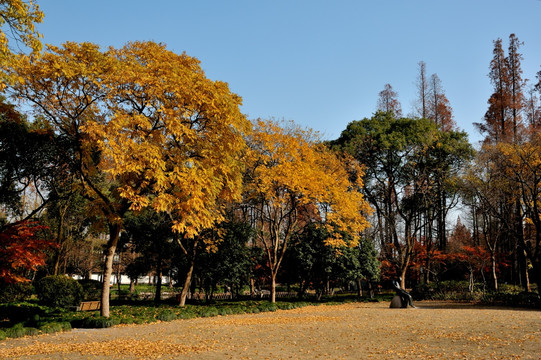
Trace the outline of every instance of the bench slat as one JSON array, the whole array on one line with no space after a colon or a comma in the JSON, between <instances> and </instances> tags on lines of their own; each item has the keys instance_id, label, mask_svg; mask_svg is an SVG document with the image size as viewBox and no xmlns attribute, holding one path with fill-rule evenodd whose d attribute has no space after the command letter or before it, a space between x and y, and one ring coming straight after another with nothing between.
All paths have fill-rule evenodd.
<instances>
[{"instance_id":1,"label":"bench slat","mask_svg":"<svg viewBox=\"0 0 541 360\"><path fill-rule=\"evenodd\" d=\"M101 301L83 301L85 302L81 302L79 307L79 311L88 311L99 310L101 307Z\"/></svg>"}]
</instances>

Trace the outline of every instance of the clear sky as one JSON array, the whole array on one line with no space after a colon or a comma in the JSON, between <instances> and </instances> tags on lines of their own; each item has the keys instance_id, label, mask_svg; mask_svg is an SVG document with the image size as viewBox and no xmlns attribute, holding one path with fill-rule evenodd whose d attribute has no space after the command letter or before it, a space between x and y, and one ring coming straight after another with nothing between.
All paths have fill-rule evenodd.
<instances>
[{"instance_id":1,"label":"clear sky","mask_svg":"<svg viewBox=\"0 0 541 360\"><path fill-rule=\"evenodd\" d=\"M150 40L163 43L171 50L197 57L209 78L228 82L231 89L243 98L242 111L252 119L260 117L291 120L320 132L325 139L336 139L349 122L371 116L375 110L379 91L389 82L398 93L404 114L411 113L415 95L419 60L427 64L427 74L437 73L453 109L457 125L470 134L470 140L475 143L481 138L471 123L482 120L492 88L487 76L495 38L502 38L506 49L509 35L514 32L524 44L522 48L524 77L534 80L537 72L541 70L541 0L333 0L241 0L153 0L36 0L45 14L44 22L37 27L47 44L58 45L66 41L88 41L104 46L120 47L130 40Z\"/></svg>"}]
</instances>

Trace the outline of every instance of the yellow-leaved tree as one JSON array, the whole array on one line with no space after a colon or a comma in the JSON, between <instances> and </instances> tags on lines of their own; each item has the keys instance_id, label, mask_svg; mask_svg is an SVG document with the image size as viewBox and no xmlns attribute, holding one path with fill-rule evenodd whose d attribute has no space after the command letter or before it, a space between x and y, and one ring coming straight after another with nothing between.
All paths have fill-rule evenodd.
<instances>
[{"instance_id":1,"label":"yellow-leaved tree","mask_svg":"<svg viewBox=\"0 0 541 360\"><path fill-rule=\"evenodd\" d=\"M109 316L109 282L111 278L113 259L122 226L122 217L128 209L136 211L148 206L170 215L182 249L189 255L181 240L194 238L203 230L222 220L225 202L239 198L242 172L238 154L245 146L243 132L249 129L249 123L238 109L242 99L229 91L226 83L209 80L201 69L198 60L185 54L178 55L153 42L132 42L119 49L110 48L106 51L91 43L67 43L60 47L51 47L39 59L31 60L22 56L11 74L19 81L11 86L10 91L15 98L32 103L36 112L51 124L59 136L65 137L72 145L70 154L71 171L79 177L81 190L93 201L94 207L104 218L109 230L102 290L102 316Z\"/></svg>"},{"instance_id":2,"label":"yellow-leaved tree","mask_svg":"<svg viewBox=\"0 0 541 360\"><path fill-rule=\"evenodd\" d=\"M250 130L250 123L240 111L241 98L230 91L226 83L207 79L195 58L167 51L164 46L150 42L134 42L121 49L108 51L121 65L108 79L111 95L107 100L107 107L114 115L106 121L91 122L85 129L99 146L105 163L104 170L116 179L130 179L119 185L120 196L130 201L130 209L137 210L150 206L157 211L169 213L177 241L189 264L179 304L184 306L190 283L201 233L224 219L225 204L240 199L243 173L239 155L245 146L244 133Z\"/></svg>"},{"instance_id":3,"label":"yellow-leaved tree","mask_svg":"<svg viewBox=\"0 0 541 360\"><path fill-rule=\"evenodd\" d=\"M327 228L332 236L325 241L330 246L356 246L363 230L369 226L365 216L372 211L360 192L362 185L362 168L353 159L333 152L316 140L315 134L309 130L304 130L292 123L282 126L278 122L257 120L247 142L249 147L244 201L250 209L251 222L255 224L257 232L257 239L265 251L270 272L271 282L271 301L276 302L276 277L290 240L295 235L301 233L308 224L317 221ZM344 232L350 236L344 237Z\"/></svg>"},{"instance_id":4,"label":"yellow-leaved tree","mask_svg":"<svg viewBox=\"0 0 541 360\"><path fill-rule=\"evenodd\" d=\"M42 45L40 40L41 36L35 29L35 24L43 21L43 13L39 10L39 6L33 1L13 0L0 0L0 68L2 68L0 86L4 86L6 68L10 67L12 62L16 59L16 55L27 48L34 54L38 54L42 50Z\"/></svg>"}]
</instances>

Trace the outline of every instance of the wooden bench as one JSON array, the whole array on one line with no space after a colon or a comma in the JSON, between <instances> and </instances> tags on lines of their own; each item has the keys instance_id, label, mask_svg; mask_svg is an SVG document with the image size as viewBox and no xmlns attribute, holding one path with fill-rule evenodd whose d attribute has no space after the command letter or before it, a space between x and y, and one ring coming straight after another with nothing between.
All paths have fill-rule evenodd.
<instances>
[{"instance_id":1,"label":"wooden bench","mask_svg":"<svg viewBox=\"0 0 541 360\"><path fill-rule=\"evenodd\" d=\"M101 309L101 301L84 301L80 303L81 304L77 307L77 311L92 311Z\"/></svg>"}]
</instances>

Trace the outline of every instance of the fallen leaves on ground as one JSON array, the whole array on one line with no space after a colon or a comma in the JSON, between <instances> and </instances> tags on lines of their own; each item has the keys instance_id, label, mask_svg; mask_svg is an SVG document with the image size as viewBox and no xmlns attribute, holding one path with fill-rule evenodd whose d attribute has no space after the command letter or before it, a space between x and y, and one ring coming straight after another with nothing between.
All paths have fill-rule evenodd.
<instances>
[{"instance_id":1,"label":"fallen leaves on ground","mask_svg":"<svg viewBox=\"0 0 541 360\"><path fill-rule=\"evenodd\" d=\"M389 309L388 303L355 303L333 306L315 306L265 313L222 316L140 325L132 325L99 330L79 331L22 339L10 339L0 342L0 359L86 359L90 358L135 359L361 359L538 359L541 352L541 312L522 309L476 307L470 304L453 303L420 302L417 309Z\"/></svg>"},{"instance_id":2,"label":"fallen leaves on ground","mask_svg":"<svg viewBox=\"0 0 541 360\"><path fill-rule=\"evenodd\" d=\"M39 343L24 347L20 347L0 349L0 359L36 355L66 354L75 353L83 355L97 355L102 356L113 355L130 356L145 359L157 359L165 355L169 356L174 355L181 355L194 352L201 352L210 350L210 347L202 346L191 346L169 343L162 340L154 341L121 338L102 342L78 343L72 343L48 344L45 346Z\"/></svg>"}]
</instances>

